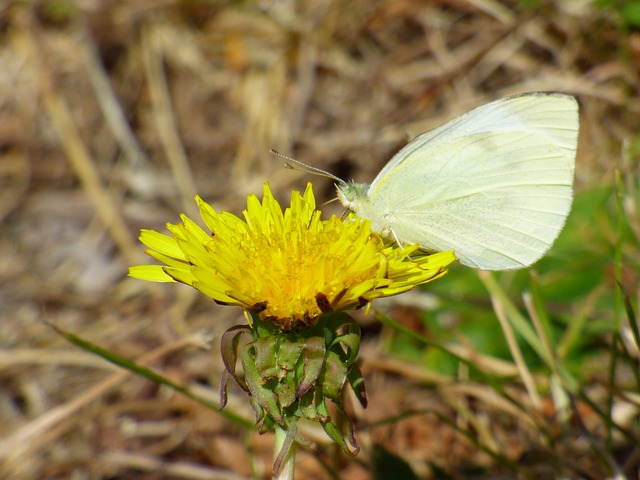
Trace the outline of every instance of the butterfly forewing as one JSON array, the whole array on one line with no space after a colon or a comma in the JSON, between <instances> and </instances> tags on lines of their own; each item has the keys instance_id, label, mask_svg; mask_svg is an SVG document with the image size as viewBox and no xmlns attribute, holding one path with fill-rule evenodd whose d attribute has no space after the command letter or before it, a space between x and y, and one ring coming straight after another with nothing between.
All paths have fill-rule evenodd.
<instances>
[{"instance_id":1,"label":"butterfly forewing","mask_svg":"<svg viewBox=\"0 0 640 480\"><path fill-rule=\"evenodd\" d=\"M479 107L415 139L393 157L372 183L362 208L372 219L372 224L393 232L402 243L417 243L429 250L453 250L463 264L478 268L498 270L524 267L533 263L545 253L558 235L570 210L578 126L577 103L572 97L556 94L529 94L505 98Z\"/></svg>"}]
</instances>

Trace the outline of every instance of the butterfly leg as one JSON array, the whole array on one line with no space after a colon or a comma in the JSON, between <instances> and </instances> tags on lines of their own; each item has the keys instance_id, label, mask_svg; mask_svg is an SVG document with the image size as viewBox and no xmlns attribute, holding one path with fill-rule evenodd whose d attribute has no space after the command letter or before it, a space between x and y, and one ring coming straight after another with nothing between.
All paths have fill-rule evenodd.
<instances>
[{"instance_id":1,"label":"butterfly leg","mask_svg":"<svg viewBox=\"0 0 640 480\"><path fill-rule=\"evenodd\" d=\"M400 241L398 237L393 229L389 228L388 232L393 238L396 243L400 248L400 249L404 250L403 245Z\"/></svg>"}]
</instances>

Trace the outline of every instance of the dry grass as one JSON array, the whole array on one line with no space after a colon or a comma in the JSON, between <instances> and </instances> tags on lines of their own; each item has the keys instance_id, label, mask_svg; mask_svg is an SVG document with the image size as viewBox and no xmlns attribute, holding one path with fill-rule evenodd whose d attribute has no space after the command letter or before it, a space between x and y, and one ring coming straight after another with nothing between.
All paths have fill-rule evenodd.
<instances>
[{"instance_id":1,"label":"dry grass","mask_svg":"<svg viewBox=\"0 0 640 480\"><path fill-rule=\"evenodd\" d=\"M0 406L0 477L21 479L244 478L270 471L271 439L248 432L211 411L140 378L135 378L67 344L44 321L52 322L127 357L150 365L184 385L196 385L214 398L221 367L217 341L203 342L203 333L216 340L227 327L244 320L239 310L217 307L186 288L155 287L125 277L127 266L144 261L136 236L141 227L159 229L183 212L197 216L192 198L196 192L221 209L239 213L249 192L259 192L265 180L283 201L292 189L303 189L308 177L282 169L282 161L269 154L270 147L341 176L368 180L406 139L482 102L518 92L550 89L575 94L581 102L581 133L577 171L577 189L612 182L614 168L629 168L620 161L621 144L640 132L640 34L619 34L611 17L583 2L550 1L533 10L499 0L208 1L8 1L0 4ZM355 461L325 450L320 457L347 478L372 478L368 467L374 443L400 453L426 478L430 460L453 473L467 461L493 469L493 460L435 416L420 416L360 433L365 452ZM410 409L464 412L461 404L473 396L477 413L457 421L474 423L480 436L507 408L477 385L474 392L442 382L438 396L409 386L422 382L405 366L392 372L392 362L379 363L364 360L373 405L359 416L364 423ZM536 448L535 429L525 421L499 429L495 444L510 446L504 454L515 462ZM314 454L304 452L298 457L299 478L328 478ZM315 178L316 191L328 200L334 196L330 181ZM250 419L241 397L230 407ZM570 448L578 462L580 447ZM588 458L580 466L589 471Z\"/></svg>"}]
</instances>

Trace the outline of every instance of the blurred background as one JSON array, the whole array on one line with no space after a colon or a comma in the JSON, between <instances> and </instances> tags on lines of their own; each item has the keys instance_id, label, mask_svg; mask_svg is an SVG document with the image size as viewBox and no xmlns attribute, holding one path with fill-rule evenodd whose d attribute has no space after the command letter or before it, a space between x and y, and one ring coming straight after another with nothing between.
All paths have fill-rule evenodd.
<instances>
[{"instance_id":1,"label":"blurred background","mask_svg":"<svg viewBox=\"0 0 640 480\"><path fill-rule=\"evenodd\" d=\"M319 445L317 452L301 450L297 459L297 478L639 478L637 306L639 253L638 172L640 117L640 2L629 0L349 0L209 0L2 0L0 8L0 477L22 479L225 479L270 477L272 439L147 380L127 373L69 343L51 328L50 323L145 365L217 402L220 373L219 334L244 320L241 310L221 307L183 285L155 285L125 277L127 266L148 262L136 237L141 227L164 231L165 222L177 223L180 212L199 219L193 196L198 193L218 209L240 214L250 193L260 194L266 181L283 204L310 180L321 202L336 197L331 180L283 169L283 160L269 153L271 148L347 180L370 182L387 160L411 138L473 107L504 96L529 91L558 91L577 96L582 108L574 209L555 248L529 272L508 272L494 277L495 285L460 266L422 291L379 302L362 321L364 336L362 362L371 401L368 410L353 408L362 451L356 459L344 456L313 426L303 433ZM496 384L489 384L442 352L377 320L387 317L475 362ZM534 390L516 364L492 305L500 298L515 332ZM571 395L557 385L557 363L549 365L526 334L536 317L543 327L544 351L551 351L572 382ZM253 415L240 389L231 388L229 410L251 421ZM342 212L335 203L322 208L328 214Z\"/></svg>"}]
</instances>

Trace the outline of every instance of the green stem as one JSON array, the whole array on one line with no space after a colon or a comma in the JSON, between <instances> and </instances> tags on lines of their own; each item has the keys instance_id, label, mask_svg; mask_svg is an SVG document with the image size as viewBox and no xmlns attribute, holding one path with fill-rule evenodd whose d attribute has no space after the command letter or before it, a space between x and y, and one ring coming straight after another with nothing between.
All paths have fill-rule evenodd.
<instances>
[{"instance_id":1,"label":"green stem","mask_svg":"<svg viewBox=\"0 0 640 480\"><path fill-rule=\"evenodd\" d=\"M276 467L275 462L281 456L283 448L287 449L278 468L273 474L273 480L293 480L294 476L295 455L296 443L290 438L288 438L288 432L281 427L280 425L276 424L275 429L274 460L274 467Z\"/></svg>"}]
</instances>

